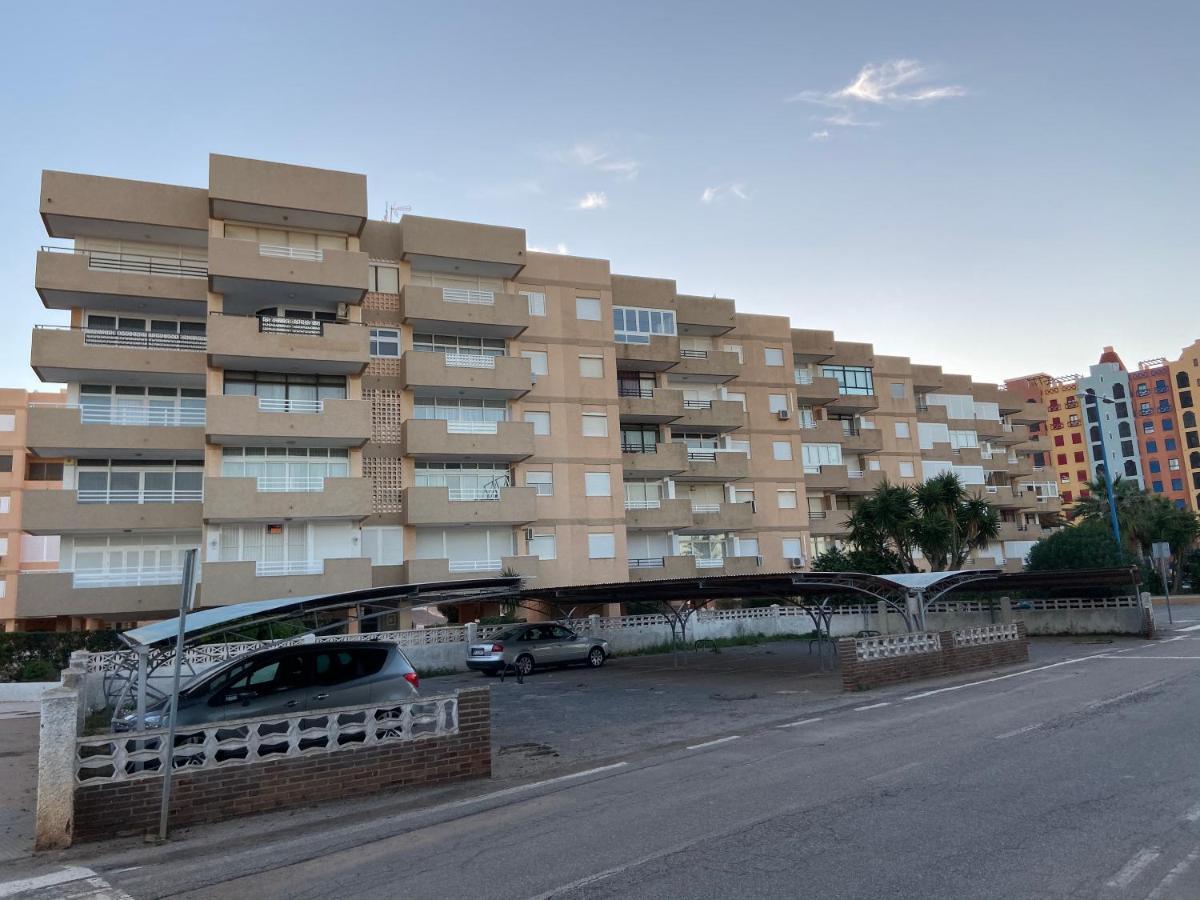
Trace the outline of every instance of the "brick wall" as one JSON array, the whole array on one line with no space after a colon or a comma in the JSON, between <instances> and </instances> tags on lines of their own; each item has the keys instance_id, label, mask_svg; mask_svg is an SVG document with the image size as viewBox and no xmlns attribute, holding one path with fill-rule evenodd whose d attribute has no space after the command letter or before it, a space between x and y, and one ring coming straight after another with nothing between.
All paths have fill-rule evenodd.
<instances>
[{"instance_id":1,"label":"brick wall","mask_svg":"<svg viewBox=\"0 0 1200 900\"><path fill-rule=\"evenodd\" d=\"M869 689L892 684L1027 661L1029 657L1027 633L1024 622L1017 622L1019 640L955 647L952 630L940 632L941 650L870 660L858 660L853 637L838 640L838 653L843 689L852 691Z\"/></svg>"},{"instance_id":2,"label":"brick wall","mask_svg":"<svg viewBox=\"0 0 1200 900\"><path fill-rule=\"evenodd\" d=\"M329 800L368 795L412 786L491 776L490 691L485 687L458 692L458 734L365 748L346 749L299 758L280 759L192 773L179 769L172 778L171 825L180 826L210 822ZM74 842L89 841L157 829L162 786L159 776L75 788Z\"/></svg>"}]
</instances>

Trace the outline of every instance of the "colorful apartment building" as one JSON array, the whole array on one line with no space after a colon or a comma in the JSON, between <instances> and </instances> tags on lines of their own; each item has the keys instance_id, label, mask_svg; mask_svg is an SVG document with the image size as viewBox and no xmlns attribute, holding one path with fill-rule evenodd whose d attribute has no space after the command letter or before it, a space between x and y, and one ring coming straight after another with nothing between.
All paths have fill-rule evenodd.
<instances>
[{"instance_id":1,"label":"colorful apartment building","mask_svg":"<svg viewBox=\"0 0 1200 900\"><path fill-rule=\"evenodd\" d=\"M1184 464L1185 457L1180 447L1182 437L1178 427L1176 399L1170 367L1164 358L1140 362L1138 368L1128 373L1131 402L1145 489L1167 498L1178 508L1189 507L1189 492L1187 488L1187 474Z\"/></svg>"},{"instance_id":2,"label":"colorful apartment building","mask_svg":"<svg viewBox=\"0 0 1200 900\"><path fill-rule=\"evenodd\" d=\"M1200 339L1181 350L1179 358L1168 365L1172 376L1181 435L1181 468L1187 471L1185 489L1193 509L1200 513L1200 428L1197 421L1197 399L1200 395Z\"/></svg>"}]
</instances>

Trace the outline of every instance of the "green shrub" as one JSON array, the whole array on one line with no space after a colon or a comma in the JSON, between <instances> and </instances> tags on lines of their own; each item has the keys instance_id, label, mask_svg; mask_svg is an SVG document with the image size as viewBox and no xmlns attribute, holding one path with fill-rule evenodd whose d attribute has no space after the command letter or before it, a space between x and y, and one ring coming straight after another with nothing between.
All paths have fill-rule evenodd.
<instances>
[{"instance_id":1,"label":"green shrub","mask_svg":"<svg viewBox=\"0 0 1200 900\"><path fill-rule=\"evenodd\" d=\"M57 681L58 673L68 665L72 651L83 649L93 652L122 649L123 645L115 631L95 631L91 632L16 632L0 634L0 681Z\"/></svg>"}]
</instances>

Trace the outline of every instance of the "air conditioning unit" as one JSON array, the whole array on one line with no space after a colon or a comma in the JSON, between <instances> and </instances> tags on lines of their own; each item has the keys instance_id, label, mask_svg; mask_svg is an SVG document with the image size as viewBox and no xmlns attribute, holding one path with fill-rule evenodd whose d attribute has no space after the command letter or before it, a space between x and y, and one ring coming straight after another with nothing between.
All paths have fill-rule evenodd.
<instances>
[{"instance_id":1,"label":"air conditioning unit","mask_svg":"<svg viewBox=\"0 0 1200 900\"><path fill-rule=\"evenodd\" d=\"M348 317L348 304L343 302L337 303L336 315L339 320L346 320Z\"/></svg>"},{"instance_id":2,"label":"air conditioning unit","mask_svg":"<svg viewBox=\"0 0 1200 900\"><path fill-rule=\"evenodd\" d=\"M533 528L525 528L524 531L525 540L530 541L534 539L534 532Z\"/></svg>"},{"instance_id":3,"label":"air conditioning unit","mask_svg":"<svg viewBox=\"0 0 1200 900\"><path fill-rule=\"evenodd\" d=\"M804 565L804 557L794 557L790 559L790 564L792 568L802 568Z\"/></svg>"},{"instance_id":4,"label":"air conditioning unit","mask_svg":"<svg viewBox=\"0 0 1200 900\"><path fill-rule=\"evenodd\" d=\"M786 421L790 419L790 411L785 409L777 411L777 418L781 421Z\"/></svg>"}]
</instances>

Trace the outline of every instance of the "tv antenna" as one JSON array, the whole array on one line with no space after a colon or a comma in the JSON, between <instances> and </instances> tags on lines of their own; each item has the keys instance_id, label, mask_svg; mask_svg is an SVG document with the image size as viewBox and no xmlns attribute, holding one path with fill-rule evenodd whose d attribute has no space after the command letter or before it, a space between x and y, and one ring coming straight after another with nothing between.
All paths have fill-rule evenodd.
<instances>
[{"instance_id":1,"label":"tv antenna","mask_svg":"<svg viewBox=\"0 0 1200 900\"><path fill-rule=\"evenodd\" d=\"M398 222L401 218L403 213L412 211L411 205L404 205L388 202L385 207L385 211L383 221L391 223Z\"/></svg>"}]
</instances>

